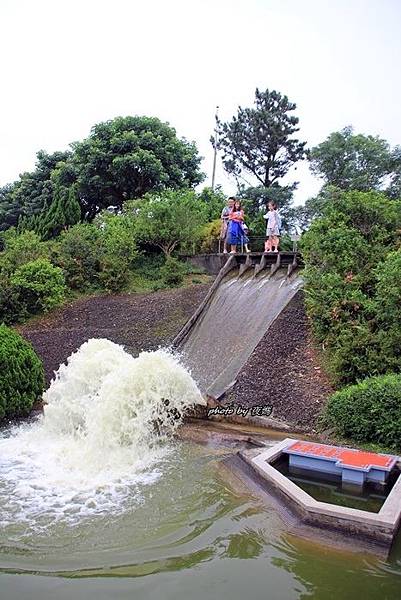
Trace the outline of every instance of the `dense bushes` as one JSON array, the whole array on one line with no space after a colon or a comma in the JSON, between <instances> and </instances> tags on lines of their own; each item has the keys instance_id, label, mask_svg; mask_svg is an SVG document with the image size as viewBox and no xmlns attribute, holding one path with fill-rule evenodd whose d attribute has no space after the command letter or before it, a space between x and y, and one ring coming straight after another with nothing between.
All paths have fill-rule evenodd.
<instances>
[{"instance_id":1,"label":"dense bushes","mask_svg":"<svg viewBox=\"0 0 401 600\"><path fill-rule=\"evenodd\" d=\"M322 424L333 428L337 434L358 442L378 443L393 448L401 449L401 374L401 278L401 251L400 246L401 214L401 202L391 200L377 192L344 192L332 190L321 209L321 217L314 221L302 240L302 249L306 267L304 271L306 305L315 339L320 344L325 362L337 387L346 386L330 398L322 417Z\"/></svg>"},{"instance_id":2,"label":"dense bushes","mask_svg":"<svg viewBox=\"0 0 401 600\"><path fill-rule=\"evenodd\" d=\"M28 342L21 337L18 333L4 325L0 325L0 418L20 416L28 414L34 403L42 395L44 384L44 376L42 363Z\"/></svg>"},{"instance_id":3,"label":"dense bushes","mask_svg":"<svg viewBox=\"0 0 401 600\"><path fill-rule=\"evenodd\" d=\"M392 331L396 340L396 331L401 325L396 296L397 278L394 273L398 268L397 258L391 254L398 247L401 224L401 202L389 200L386 196L376 192L341 192L337 190L323 208L321 218L314 221L302 240L302 250L305 261L306 305L315 338L321 345L326 363L336 385L352 384L366 377L401 369L401 357L394 344L390 347L388 336L389 323L393 323Z\"/></svg>"},{"instance_id":4,"label":"dense bushes","mask_svg":"<svg viewBox=\"0 0 401 600\"><path fill-rule=\"evenodd\" d=\"M79 215L76 211L75 218L60 220L56 208L52 225L52 239L39 227L32 231L28 229L33 223L32 219L26 219L16 227L0 233L0 323L12 324L21 321L31 315L48 310L60 303L66 294L89 293L104 291L115 293L123 290L136 291L150 291L181 284L188 270L173 256L173 252L186 252L194 248L199 241L202 223L220 213L224 198L222 193L206 190L200 195L191 189L169 189L125 202L122 211L118 215L106 210L98 214L92 223L73 223ZM214 230L221 225L219 220L213 223ZM64 202L63 209L69 208ZM156 258L162 252L164 256Z\"/></svg>"},{"instance_id":5,"label":"dense bushes","mask_svg":"<svg viewBox=\"0 0 401 600\"><path fill-rule=\"evenodd\" d=\"M95 224L80 223L63 232L53 246L52 258L53 262L62 268L69 286L73 289L81 291L90 291L98 288L113 292L120 291L126 284L129 278L129 270L133 265L138 254L134 228L131 221L128 217L105 214L100 216Z\"/></svg>"},{"instance_id":6,"label":"dense bushes","mask_svg":"<svg viewBox=\"0 0 401 600\"><path fill-rule=\"evenodd\" d=\"M219 241L221 229L221 220L220 218L208 223L207 223L201 228L199 244L199 251L202 253L207 253L216 252L218 248Z\"/></svg>"},{"instance_id":7,"label":"dense bushes","mask_svg":"<svg viewBox=\"0 0 401 600\"><path fill-rule=\"evenodd\" d=\"M11 285L9 277L3 275L0 279L0 323L11 324L18 322L27 316L19 301L19 295L17 289Z\"/></svg>"},{"instance_id":8,"label":"dense bushes","mask_svg":"<svg viewBox=\"0 0 401 600\"><path fill-rule=\"evenodd\" d=\"M63 302L66 289L64 277L61 269L52 265L48 259L40 258L22 265L15 270L10 276L3 274L0 278L0 321L9 324L16 323L32 315L50 310Z\"/></svg>"},{"instance_id":9,"label":"dense bushes","mask_svg":"<svg viewBox=\"0 0 401 600\"><path fill-rule=\"evenodd\" d=\"M2 234L3 250L0 254L0 275L9 274L13 272L18 267L30 261L33 261L39 258L44 258L49 257L49 245L41 241L40 237L32 231L25 232L19 235L13 227Z\"/></svg>"},{"instance_id":10,"label":"dense bushes","mask_svg":"<svg viewBox=\"0 0 401 600\"><path fill-rule=\"evenodd\" d=\"M84 291L89 288L93 288L97 286L98 282L98 275L100 270L101 248L101 232L95 225L82 223L76 225L65 231L63 231L56 243L53 245L52 260L55 264L62 268L69 286L73 289Z\"/></svg>"},{"instance_id":11,"label":"dense bushes","mask_svg":"<svg viewBox=\"0 0 401 600\"><path fill-rule=\"evenodd\" d=\"M172 256L165 257L149 252L149 248L138 249L138 236L134 210L128 214L114 215L107 212L101 213L92 224L80 223L62 231L56 239L44 242L33 232L29 231L19 234L12 228L2 235L3 251L0 251L0 323L13 324L21 321L34 314L48 310L61 303L66 294L89 293L97 291L118 292L125 289L136 291L150 291L181 284L188 269ZM168 236L168 227L162 234ZM174 237L180 232L174 228Z\"/></svg>"},{"instance_id":12,"label":"dense bushes","mask_svg":"<svg viewBox=\"0 0 401 600\"><path fill-rule=\"evenodd\" d=\"M330 398L322 418L322 424L333 428L338 435L350 438L358 442L372 442L384 445L389 448L401 450L401 375L389 374L366 379L361 383L347 387L337 392Z\"/></svg>"}]
</instances>

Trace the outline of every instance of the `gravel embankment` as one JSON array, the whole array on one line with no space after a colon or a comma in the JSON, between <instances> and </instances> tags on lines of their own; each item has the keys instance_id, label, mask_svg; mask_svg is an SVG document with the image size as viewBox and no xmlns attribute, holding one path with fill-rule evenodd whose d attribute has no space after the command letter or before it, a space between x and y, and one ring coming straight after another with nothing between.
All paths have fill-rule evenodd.
<instances>
[{"instance_id":1,"label":"gravel embankment","mask_svg":"<svg viewBox=\"0 0 401 600\"><path fill-rule=\"evenodd\" d=\"M125 347L127 351L135 355L142 350L152 350L169 344L195 310L207 293L209 284L199 284L183 288L166 290L147 294L129 294L93 296L75 301L43 317L34 320L18 328L22 335L30 341L44 363L46 382L49 383L55 370L76 350L86 341L91 338L106 338Z\"/></svg>"},{"instance_id":2,"label":"gravel embankment","mask_svg":"<svg viewBox=\"0 0 401 600\"><path fill-rule=\"evenodd\" d=\"M299 292L286 307L267 332L237 376L237 382L223 403L235 403L249 406L270 404L273 408L272 417L308 429L312 429L324 403L332 390L328 380L320 365L311 340L303 302L303 293Z\"/></svg>"}]
</instances>

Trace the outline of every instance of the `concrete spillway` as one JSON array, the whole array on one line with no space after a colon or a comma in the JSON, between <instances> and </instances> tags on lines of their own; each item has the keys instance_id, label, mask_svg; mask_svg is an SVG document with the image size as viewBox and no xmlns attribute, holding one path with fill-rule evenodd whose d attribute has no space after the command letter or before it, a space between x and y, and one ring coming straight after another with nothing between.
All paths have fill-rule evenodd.
<instances>
[{"instance_id":1,"label":"concrete spillway","mask_svg":"<svg viewBox=\"0 0 401 600\"><path fill-rule=\"evenodd\" d=\"M218 399L233 383L237 375L273 322L301 287L303 281L296 271L288 277L287 269L278 268L274 274L264 268L255 277L255 268L248 269L240 275L241 265L237 265L222 276L202 308L177 339L179 349L182 353L185 365L189 367L194 378L203 392ZM266 357L266 376L273 365L269 365L269 357Z\"/></svg>"}]
</instances>

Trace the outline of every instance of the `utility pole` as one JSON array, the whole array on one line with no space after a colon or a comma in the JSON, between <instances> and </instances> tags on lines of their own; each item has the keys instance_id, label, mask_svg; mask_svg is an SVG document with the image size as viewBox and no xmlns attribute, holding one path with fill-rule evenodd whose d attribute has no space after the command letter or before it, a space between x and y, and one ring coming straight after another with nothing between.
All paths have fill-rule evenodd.
<instances>
[{"instance_id":1,"label":"utility pole","mask_svg":"<svg viewBox=\"0 0 401 600\"><path fill-rule=\"evenodd\" d=\"M214 191L215 185L216 162L217 160L217 148L218 138L217 140L218 135L217 130L218 114L219 106L216 106L215 120L214 141L214 156L213 160L212 179L212 184L211 182L212 191Z\"/></svg>"}]
</instances>

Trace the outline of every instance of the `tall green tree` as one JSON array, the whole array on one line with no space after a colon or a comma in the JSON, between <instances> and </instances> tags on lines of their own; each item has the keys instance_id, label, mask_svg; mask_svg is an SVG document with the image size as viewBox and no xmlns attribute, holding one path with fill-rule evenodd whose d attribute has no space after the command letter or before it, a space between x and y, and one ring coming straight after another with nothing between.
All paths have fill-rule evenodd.
<instances>
[{"instance_id":1,"label":"tall green tree","mask_svg":"<svg viewBox=\"0 0 401 600\"><path fill-rule=\"evenodd\" d=\"M296 104L289 101L288 97L276 91L266 89L263 93L256 88L255 95L255 106L251 108L238 108L237 115L233 117L231 121L223 122L217 119L217 148L223 152L223 163L227 172L235 177L244 179L245 174L256 179L258 185L269 188L285 176L294 164L306 157L306 142L302 142L292 136L299 131L299 119L291 113L296 109ZM214 137L211 142L215 143Z\"/></svg>"},{"instance_id":2,"label":"tall green tree","mask_svg":"<svg viewBox=\"0 0 401 600\"><path fill-rule=\"evenodd\" d=\"M204 175L200 170L200 158L195 143L178 137L174 128L156 118L135 116L137 117L120 117L94 126L88 138L71 144L71 151L48 154L43 151L38 152L36 167L33 172L23 174L18 181L0 189L0 231L18 224L20 217L25 217L20 221L24 229L34 224L38 227L36 216L51 211L52 220L59 226L63 219L59 207L60 185L65 196L62 205L73 203L73 207L67 208L70 215L72 209L75 218L77 211L76 199L79 203L82 220L92 221L99 211L112 205L121 210L124 201L131 198L140 198L148 192L193 187L203 180ZM58 171L58 185L52 177L53 171ZM65 190L72 186L75 190L69 197Z\"/></svg>"},{"instance_id":3,"label":"tall green tree","mask_svg":"<svg viewBox=\"0 0 401 600\"><path fill-rule=\"evenodd\" d=\"M196 186L204 178L199 167L201 159L194 143L177 137L175 129L156 118L135 116L128 116L97 124L92 128L90 136L81 142L72 143L74 168L77 174L78 192L86 219L90 221L103 208L114 206L121 210L124 201L133 198L141 198L149 191L160 191L167 188L176 189Z\"/></svg>"},{"instance_id":4,"label":"tall green tree","mask_svg":"<svg viewBox=\"0 0 401 600\"><path fill-rule=\"evenodd\" d=\"M386 180L396 167L397 159L386 140L370 135L354 134L353 127L349 126L338 132L331 133L326 140L312 149L310 153L310 163L312 172L324 179L325 184L332 185L344 190L353 190L366 191L383 189Z\"/></svg>"},{"instance_id":5,"label":"tall green tree","mask_svg":"<svg viewBox=\"0 0 401 600\"><path fill-rule=\"evenodd\" d=\"M13 192L15 188L15 184L8 184L0 188L0 231L4 231L11 227L17 226L22 210L21 206L18 203L13 196Z\"/></svg>"},{"instance_id":6,"label":"tall green tree","mask_svg":"<svg viewBox=\"0 0 401 600\"><path fill-rule=\"evenodd\" d=\"M66 198L64 206L65 224L68 227L77 223L80 221L81 211L81 207L78 198L77 185L73 184L68 191L68 195Z\"/></svg>"},{"instance_id":7,"label":"tall green tree","mask_svg":"<svg viewBox=\"0 0 401 600\"><path fill-rule=\"evenodd\" d=\"M397 146L393 149L392 156L392 166L390 178L390 182L386 190L386 194L393 199L401 199L401 146Z\"/></svg>"}]
</instances>

